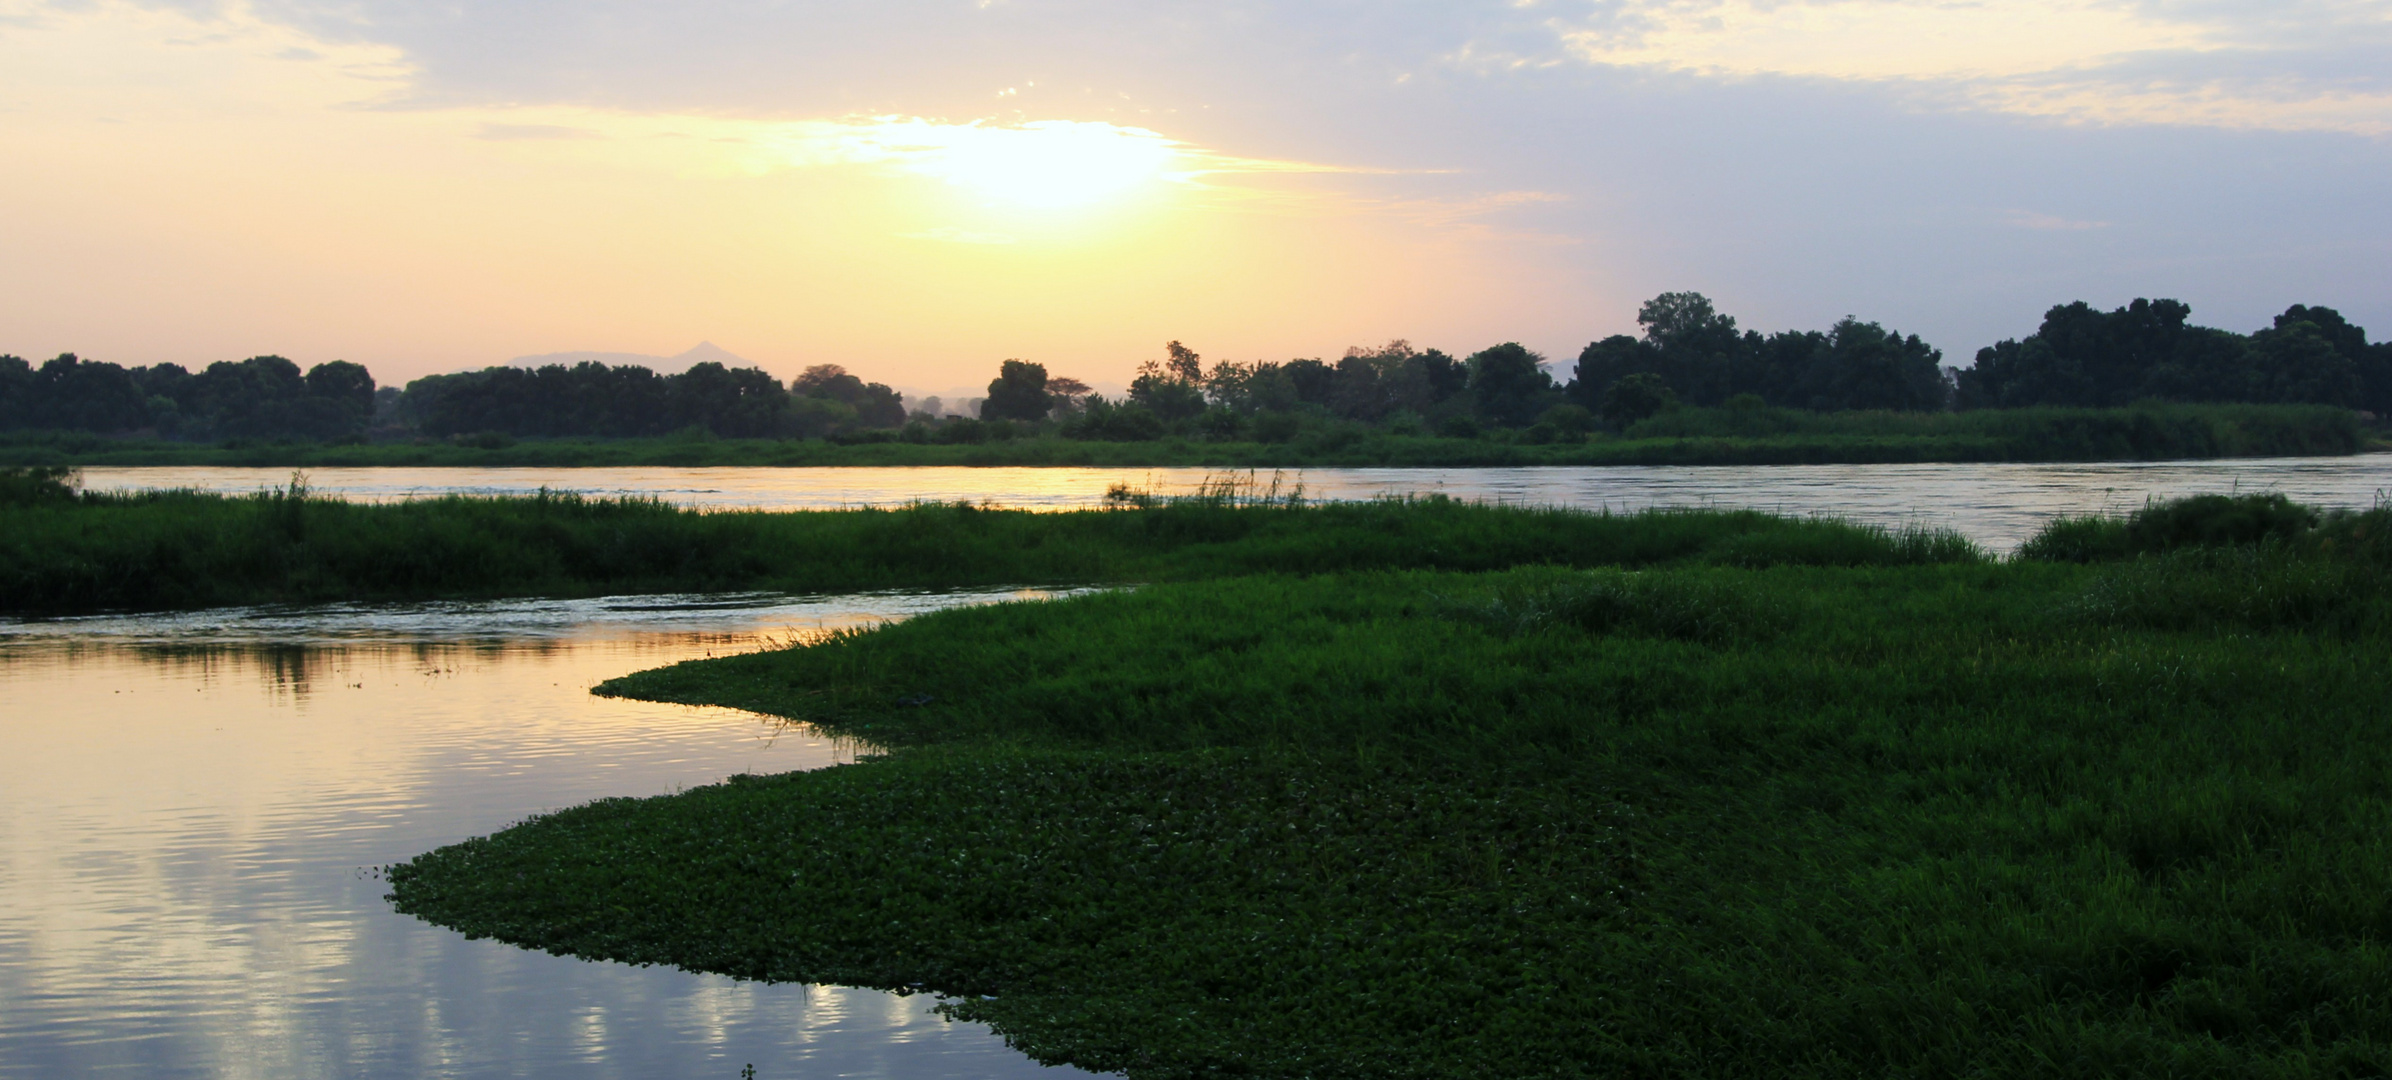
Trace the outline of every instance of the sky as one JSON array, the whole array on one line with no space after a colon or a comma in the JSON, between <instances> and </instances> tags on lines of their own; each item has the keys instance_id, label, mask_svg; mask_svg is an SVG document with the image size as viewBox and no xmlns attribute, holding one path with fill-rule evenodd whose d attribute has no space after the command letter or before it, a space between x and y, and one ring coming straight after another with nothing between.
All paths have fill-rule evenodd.
<instances>
[{"instance_id":1,"label":"sky","mask_svg":"<svg viewBox=\"0 0 2392 1080\"><path fill-rule=\"evenodd\" d=\"M2392 338L2392 0L1143 0L158 0L0 0L0 352L193 366L265 353L365 363L385 383L571 349L671 355L708 340L785 378L818 362L931 393L983 384L1006 357L1115 386L1174 339L1217 361L1324 356L1397 338L1459 354L1516 340L1567 366L1589 340L1635 330L1638 303L1662 291L1698 290L1750 330L1822 329L1848 314L1924 337L1958 365L1995 339L2027 335L2051 304L2177 297L2201 323L2249 331L2292 303L2325 304Z\"/></svg>"}]
</instances>

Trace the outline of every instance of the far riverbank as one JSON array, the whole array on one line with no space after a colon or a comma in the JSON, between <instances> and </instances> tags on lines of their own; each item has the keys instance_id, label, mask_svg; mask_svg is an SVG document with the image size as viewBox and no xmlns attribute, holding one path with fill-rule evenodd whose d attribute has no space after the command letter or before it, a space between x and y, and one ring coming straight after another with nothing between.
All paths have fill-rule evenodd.
<instances>
[{"instance_id":1,"label":"far riverbank","mask_svg":"<svg viewBox=\"0 0 2392 1080\"><path fill-rule=\"evenodd\" d=\"M2351 411L2315 406L2151 405L2119 409L2033 409L1935 413L1866 412L1814 413L1781 409L1681 409L1650 418L1622 432L1571 433L1533 427L1454 438L1401 428L1335 421L1316 422L1277 442L1172 437L1122 442L1074 439L997 424L929 424L822 439L718 439L698 433L639 439L521 438L496 433L346 444L229 441L215 444L69 433L19 433L0 438L0 466L431 467L1040 467L1274 469L1705 465L1780 465L2141 461L2347 455L2390 448Z\"/></svg>"}]
</instances>

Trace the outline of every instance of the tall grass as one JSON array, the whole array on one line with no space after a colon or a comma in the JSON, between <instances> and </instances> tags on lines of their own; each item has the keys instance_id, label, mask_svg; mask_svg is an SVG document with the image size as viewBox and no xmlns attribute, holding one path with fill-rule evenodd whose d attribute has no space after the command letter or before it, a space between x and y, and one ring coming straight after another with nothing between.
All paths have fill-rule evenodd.
<instances>
[{"instance_id":1,"label":"tall grass","mask_svg":"<svg viewBox=\"0 0 2392 1080\"><path fill-rule=\"evenodd\" d=\"M964 504L926 504L887 510L700 513L645 499L590 499L555 492L520 498L445 497L377 506L323 499L295 486L238 497L173 493L44 499L0 508L0 611L34 612L178 608L247 603L758 589L810 592L1005 584L1153 581L1264 572L1319 573L1379 568L1490 569L1524 564L1643 565L1673 561L1879 565L1982 558L1965 540L1945 533L1894 533L1837 522L1790 520L1752 512L1664 511L1618 514L1483 506L1438 499L1309 505L1294 491L1215 489L1177 500L1125 495L1118 509L1059 513L995 510Z\"/></svg>"}]
</instances>

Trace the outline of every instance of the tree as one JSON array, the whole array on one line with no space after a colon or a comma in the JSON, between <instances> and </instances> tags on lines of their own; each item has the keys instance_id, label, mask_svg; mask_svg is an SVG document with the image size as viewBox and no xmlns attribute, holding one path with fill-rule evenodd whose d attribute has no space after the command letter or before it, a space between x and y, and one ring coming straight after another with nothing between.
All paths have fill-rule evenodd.
<instances>
[{"instance_id":1,"label":"tree","mask_svg":"<svg viewBox=\"0 0 2392 1080\"><path fill-rule=\"evenodd\" d=\"M1329 405L1339 415L1372 422L1397 411L1423 411L1437 399L1427 363L1406 341L1398 339L1376 349L1351 347L1335 366Z\"/></svg>"},{"instance_id":2,"label":"tree","mask_svg":"<svg viewBox=\"0 0 2392 1080\"><path fill-rule=\"evenodd\" d=\"M22 358L12 355L0 355L0 430L13 429L32 426L32 419L36 414L36 404L34 400L35 374L30 364Z\"/></svg>"},{"instance_id":3,"label":"tree","mask_svg":"<svg viewBox=\"0 0 2392 1080\"><path fill-rule=\"evenodd\" d=\"M901 394L884 384L865 382L834 363L808 367L791 383L794 396L839 402L854 410L855 418L845 426L880 429L901 426L906 418Z\"/></svg>"},{"instance_id":4,"label":"tree","mask_svg":"<svg viewBox=\"0 0 2392 1080\"><path fill-rule=\"evenodd\" d=\"M1552 379L1542 368L1542 357L1515 342L1509 342L1480 351L1466 360L1470 371L1469 387L1482 417L1492 422L1508 426L1525 426L1546 408L1555 403Z\"/></svg>"},{"instance_id":5,"label":"tree","mask_svg":"<svg viewBox=\"0 0 2392 1080\"><path fill-rule=\"evenodd\" d=\"M2323 404L2357 408L2364 392L2359 364L2336 348L2335 342L2315 324L2305 320L2285 321L2280 318L2275 326L2253 334L2247 394L2256 401Z\"/></svg>"},{"instance_id":6,"label":"tree","mask_svg":"<svg viewBox=\"0 0 2392 1080\"><path fill-rule=\"evenodd\" d=\"M1200 356L1175 340L1166 344L1167 358L1160 362L1150 360L1143 363L1129 390L1130 402L1145 409L1166 422L1193 417L1205 410L1206 402L1201 385L1203 374Z\"/></svg>"},{"instance_id":7,"label":"tree","mask_svg":"<svg viewBox=\"0 0 2392 1080\"><path fill-rule=\"evenodd\" d=\"M1823 349L1814 352L1814 361L1802 384L1806 407L1822 410L1874 409L1934 412L1947 406L1951 390L1941 365L1942 354L1914 335L1907 336L1847 316L1826 335Z\"/></svg>"},{"instance_id":8,"label":"tree","mask_svg":"<svg viewBox=\"0 0 2392 1080\"><path fill-rule=\"evenodd\" d=\"M1336 376L1333 368L1318 358L1301 358L1290 360L1282 366L1282 370L1293 389L1299 403L1326 408L1332 399Z\"/></svg>"},{"instance_id":9,"label":"tree","mask_svg":"<svg viewBox=\"0 0 2392 1080\"><path fill-rule=\"evenodd\" d=\"M989 384L987 397L981 405L981 418L985 420L1018 420L1035 422L1045 418L1053 405L1047 394L1048 375L1043 365L1009 358L1001 363L999 376Z\"/></svg>"},{"instance_id":10,"label":"tree","mask_svg":"<svg viewBox=\"0 0 2392 1080\"><path fill-rule=\"evenodd\" d=\"M1566 391L1580 406L1600 412L1607 390L1620 379L1633 374L1652 374L1666 385L1666 377L1659 375L1659 354L1649 343L1627 335L1613 335L1588 344L1581 352Z\"/></svg>"},{"instance_id":11,"label":"tree","mask_svg":"<svg viewBox=\"0 0 2392 1080\"><path fill-rule=\"evenodd\" d=\"M1165 431L1163 421L1148 409L1135 403L1113 404L1099 395L1092 394L1084 401L1082 412L1063 425L1061 433L1068 439L1125 442L1159 439Z\"/></svg>"},{"instance_id":12,"label":"tree","mask_svg":"<svg viewBox=\"0 0 2392 1080\"><path fill-rule=\"evenodd\" d=\"M676 427L702 427L721 437L758 438L779 435L790 395L773 376L757 368L729 369L717 361L706 361L692 365L687 371L669 380L671 406Z\"/></svg>"},{"instance_id":13,"label":"tree","mask_svg":"<svg viewBox=\"0 0 2392 1080\"><path fill-rule=\"evenodd\" d=\"M1677 397L1658 375L1648 372L1637 372L1619 378L1607 387L1600 405L1600 414L1605 422L1618 429L1624 429L1637 422L1655 415L1677 403Z\"/></svg>"},{"instance_id":14,"label":"tree","mask_svg":"<svg viewBox=\"0 0 2392 1080\"><path fill-rule=\"evenodd\" d=\"M2355 406L2371 399L2370 352L2364 332L2330 308L2292 305L2269 328L2250 335L2189 324L2190 307L2177 301L2139 299L2107 313L2080 301L2050 308L2036 332L2024 340L2005 340L1979 351L1972 367L1958 373L1959 408L2016 407L2039 405L2120 406L2142 399L2306 403Z\"/></svg>"},{"instance_id":15,"label":"tree","mask_svg":"<svg viewBox=\"0 0 2392 1080\"><path fill-rule=\"evenodd\" d=\"M146 423L147 401L129 371L113 363L84 361L70 352L43 363L32 375L30 426L96 432L114 432L142 427Z\"/></svg>"},{"instance_id":16,"label":"tree","mask_svg":"<svg viewBox=\"0 0 2392 1080\"><path fill-rule=\"evenodd\" d=\"M1689 401L1702 405L1716 404L1741 388L1734 385L1746 340L1737 333L1735 318L1716 312L1710 299L1697 292L1667 292L1642 304L1637 318L1656 363L1656 370Z\"/></svg>"}]
</instances>

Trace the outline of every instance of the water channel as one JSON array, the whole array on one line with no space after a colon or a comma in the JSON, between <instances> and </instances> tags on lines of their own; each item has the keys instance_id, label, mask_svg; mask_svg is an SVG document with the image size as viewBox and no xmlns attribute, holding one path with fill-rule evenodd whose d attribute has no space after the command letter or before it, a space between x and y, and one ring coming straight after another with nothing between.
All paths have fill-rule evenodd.
<instances>
[{"instance_id":1,"label":"water channel","mask_svg":"<svg viewBox=\"0 0 2392 1080\"><path fill-rule=\"evenodd\" d=\"M799 770L851 759L852 750L746 713L595 698L586 688L613 675L954 605L1046 595L988 591L941 595L654 597L583 601L226 610L170 615L0 622L0 1077L736 1077L751 1062L758 1077L1061 1077L1087 1074L1035 1065L978 1025L948 1023L931 1012L935 1000L836 987L756 984L668 969L585 962L463 937L391 911L374 868L549 810L605 796L661 794L742 773Z\"/></svg>"},{"instance_id":2,"label":"water channel","mask_svg":"<svg viewBox=\"0 0 2392 1080\"><path fill-rule=\"evenodd\" d=\"M540 812L606 796L666 793L743 772L780 772L847 761L853 750L749 714L593 698L586 687L617 674L957 605L1043 596L1003 591L806 598L761 595L228 610L0 623L0 1077L735 1077L752 1062L759 1076L978 1077L1085 1075L1028 1062L983 1028L940 1020L930 999L835 987L755 984L673 970L580 962L462 937L391 912L373 869ZM2149 499L2209 491L2278 491L2310 504L2367 507L2392 490L2392 455L2151 464L1320 470L1285 475L1314 499L1436 492L1467 499L1579 507L1732 506L1954 528L2006 552L2054 514L2127 510ZM640 494L698 507L787 509L963 500L1046 510L1096 505L1114 483L1165 493L1188 491L1212 473L1201 469L321 469L308 471L315 492L371 502L450 492ZM282 469L89 468L83 481L94 490L188 487L244 493L288 481Z\"/></svg>"}]
</instances>

